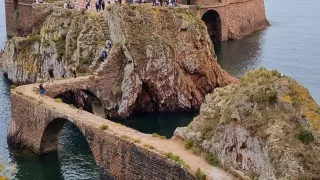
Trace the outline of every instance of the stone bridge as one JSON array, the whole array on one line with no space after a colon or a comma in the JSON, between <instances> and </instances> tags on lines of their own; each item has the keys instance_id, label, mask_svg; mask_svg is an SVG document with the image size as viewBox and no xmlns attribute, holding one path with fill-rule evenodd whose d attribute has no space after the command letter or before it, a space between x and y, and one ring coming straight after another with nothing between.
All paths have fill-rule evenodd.
<instances>
[{"instance_id":1,"label":"stone bridge","mask_svg":"<svg viewBox=\"0 0 320 180\"><path fill-rule=\"evenodd\" d=\"M67 121L69 121L78 127L88 142L100 171L100 179L105 179L110 175L115 179L181 179L185 180L190 179L195 179L193 173L199 168L206 173L209 179L233 179L233 177L227 173L206 163L203 157L194 155L192 152L185 150L182 143L178 140L171 140L163 139L139 132L95 115L87 112L81 114L77 113L77 109L73 108L67 104L55 101L51 98L47 96L40 100L36 90L39 84L32 84L30 85L20 86L13 90L11 95L12 107L12 118L8 132L8 140L9 144L28 148L39 154L43 154L57 150L59 135L62 128ZM53 96L66 90L62 88L53 88L56 87L71 87L75 88L75 83L80 88L84 88L91 89L83 85L85 81L90 81L91 77L81 77L83 78L61 80L51 84L45 84L48 90L48 95ZM186 169L173 160L167 158L165 154L169 152L178 155L190 166ZM103 130L103 125L108 125L107 129Z\"/></svg>"}]
</instances>

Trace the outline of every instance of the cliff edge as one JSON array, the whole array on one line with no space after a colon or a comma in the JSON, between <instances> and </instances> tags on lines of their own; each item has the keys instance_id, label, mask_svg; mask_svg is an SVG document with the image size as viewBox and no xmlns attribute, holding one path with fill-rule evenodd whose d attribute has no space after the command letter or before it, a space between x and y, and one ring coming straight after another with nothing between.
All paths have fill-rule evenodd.
<instances>
[{"instance_id":1,"label":"cliff edge","mask_svg":"<svg viewBox=\"0 0 320 180\"><path fill-rule=\"evenodd\" d=\"M33 83L40 79L48 79L48 67L53 66L55 77L71 77L70 68L75 65L80 72L86 73L92 71L97 75L88 87L102 101L108 118L125 118L136 112L149 112L190 111L199 110L206 94L211 92L216 88L237 82L237 79L233 78L218 65L211 41L207 33L205 24L194 14L177 9L161 8L154 8L149 5L112 5L105 10L103 14L92 14L52 7L38 33L36 31L27 38L13 38L6 44L4 59L4 69L8 76L13 82L18 84ZM99 62L98 58L104 46L106 38L111 40L113 45L108 57L103 63Z\"/></svg>"},{"instance_id":2,"label":"cliff edge","mask_svg":"<svg viewBox=\"0 0 320 180\"><path fill-rule=\"evenodd\" d=\"M264 69L260 69L246 74L241 78L240 83L216 89L212 94L207 95L205 103L201 105L200 114L192 121L188 127L177 128L175 132L175 137L179 137L186 140L188 147L193 146L194 149L200 148L216 165L222 165L228 168L234 168L245 172L252 177L256 177L261 180L280 179L319 179L320 175L320 108L310 95L307 89L302 86L292 79L287 77L283 77L276 71L268 71Z\"/></svg>"}]
</instances>

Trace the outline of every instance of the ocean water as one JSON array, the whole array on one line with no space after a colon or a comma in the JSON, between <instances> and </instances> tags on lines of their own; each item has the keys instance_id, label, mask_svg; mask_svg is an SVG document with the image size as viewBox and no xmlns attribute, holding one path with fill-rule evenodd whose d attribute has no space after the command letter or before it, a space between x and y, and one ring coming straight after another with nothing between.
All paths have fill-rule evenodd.
<instances>
[{"instance_id":1,"label":"ocean water","mask_svg":"<svg viewBox=\"0 0 320 180\"><path fill-rule=\"evenodd\" d=\"M292 77L308 88L311 94L319 104L320 102L320 62L319 58L320 54L320 0L280 0L265 0L267 17L272 25L265 30L258 32L240 40L224 42L216 46L216 51L220 65L233 75L239 77L248 71L262 66L271 69L277 69L284 74ZM0 75L0 154L6 160L10 158L18 165L18 169L15 179L28 180L53 180L66 179L70 180L79 179L84 179L89 180L98 178L98 170L88 144L79 130L70 123L66 124L59 140L60 144L57 152L44 156L37 156L28 151L11 151L8 149L6 139L8 123L11 115L10 106L10 90L9 83ZM177 113L156 115L158 114L138 115L122 123L146 133L151 133L155 132L162 135L171 136L176 126L182 126L187 124L191 121L194 114ZM0 1L0 48L3 48L6 41L4 1Z\"/></svg>"}]
</instances>

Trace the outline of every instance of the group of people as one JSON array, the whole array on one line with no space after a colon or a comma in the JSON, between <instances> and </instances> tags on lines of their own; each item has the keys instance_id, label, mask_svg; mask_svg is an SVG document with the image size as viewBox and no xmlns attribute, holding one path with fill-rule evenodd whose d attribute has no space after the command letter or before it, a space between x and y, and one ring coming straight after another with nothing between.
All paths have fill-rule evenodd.
<instances>
[{"instance_id":1,"label":"group of people","mask_svg":"<svg viewBox=\"0 0 320 180\"><path fill-rule=\"evenodd\" d=\"M163 0L153 0L152 2L152 6L163 6ZM167 0L169 1L165 1L166 3L169 7L173 7L177 6L176 0Z\"/></svg>"},{"instance_id":2,"label":"group of people","mask_svg":"<svg viewBox=\"0 0 320 180\"><path fill-rule=\"evenodd\" d=\"M64 8L67 9L78 9L79 8L78 4L78 0L75 0L73 4L71 1L66 1L64 4Z\"/></svg>"},{"instance_id":3,"label":"group of people","mask_svg":"<svg viewBox=\"0 0 320 180\"><path fill-rule=\"evenodd\" d=\"M50 83L51 81L53 84L54 80L54 69L53 65L51 65L48 70L49 78L48 82ZM46 90L45 89L42 83L39 86L39 97L41 100L44 96ZM78 101L78 107L79 105L78 113L82 113L82 112L84 105L83 100L80 98ZM74 66L72 66L71 71L73 77L75 78L77 77L76 72L76 67Z\"/></svg>"},{"instance_id":4,"label":"group of people","mask_svg":"<svg viewBox=\"0 0 320 180\"><path fill-rule=\"evenodd\" d=\"M106 43L106 45L104 49L103 49L101 54L99 58L100 61L104 61L108 56L109 52L110 52L111 48L112 45L110 44L112 44L110 40L107 40Z\"/></svg>"},{"instance_id":5,"label":"group of people","mask_svg":"<svg viewBox=\"0 0 320 180\"><path fill-rule=\"evenodd\" d=\"M105 9L105 1L103 0L96 0L95 4L96 10L97 12L102 11Z\"/></svg>"}]
</instances>

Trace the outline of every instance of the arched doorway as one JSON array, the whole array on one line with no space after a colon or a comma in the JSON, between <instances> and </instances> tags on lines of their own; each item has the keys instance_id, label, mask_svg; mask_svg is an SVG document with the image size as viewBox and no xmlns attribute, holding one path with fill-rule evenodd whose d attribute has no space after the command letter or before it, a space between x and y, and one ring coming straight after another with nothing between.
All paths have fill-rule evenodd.
<instances>
[{"instance_id":1,"label":"arched doorway","mask_svg":"<svg viewBox=\"0 0 320 180\"><path fill-rule=\"evenodd\" d=\"M79 97L80 98L81 98L84 103L84 110L91 113L101 117L104 118L105 118L105 114L103 105L97 96L91 92L87 90L81 89L73 89L64 92L56 96L55 99L58 98L60 98L63 102L67 104L72 105L77 108L78 108Z\"/></svg>"},{"instance_id":2,"label":"arched doorway","mask_svg":"<svg viewBox=\"0 0 320 180\"><path fill-rule=\"evenodd\" d=\"M222 40L221 33L221 20L220 16L218 12L214 10L208 10L202 17L202 19L205 23L207 27L208 33L213 43L216 43Z\"/></svg>"}]
</instances>

